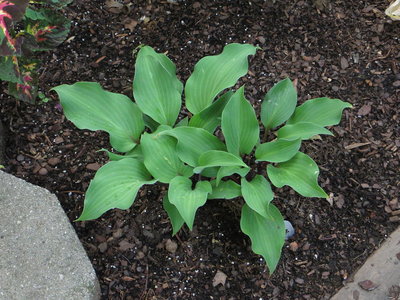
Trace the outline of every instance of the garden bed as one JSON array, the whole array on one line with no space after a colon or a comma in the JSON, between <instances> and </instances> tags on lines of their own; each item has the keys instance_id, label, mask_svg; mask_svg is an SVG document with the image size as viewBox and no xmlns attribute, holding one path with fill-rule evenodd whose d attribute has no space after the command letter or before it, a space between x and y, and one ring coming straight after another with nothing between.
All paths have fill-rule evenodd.
<instances>
[{"instance_id":1,"label":"garden bed","mask_svg":"<svg viewBox=\"0 0 400 300\"><path fill-rule=\"evenodd\" d=\"M59 84L80 81L99 81L105 89L131 95L134 59L132 51L141 44L147 44L167 54L177 65L178 74L183 82L187 79L195 63L203 56L219 53L226 43L236 42L256 44L262 48L250 60L250 73L240 82L246 84L246 95L259 113L259 103L266 91L286 76L296 81L300 102L323 95L353 103L354 110L345 110L342 122L332 129L336 136L306 142L303 150L317 162L321 169L320 184L332 196L330 201L302 197L285 188L275 190L276 198L274 202L296 229L296 233L285 245L280 263L274 274L270 276L263 261L251 251L249 239L239 231L239 217L225 206L222 201L210 201L198 211L193 232L183 229L172 239L170 222L162 208L161 199L165 192L164 186L144 187L132 208L127 211L111 211L94 221L73 223L98 275L104 299L259 299L322 299L331 297L349 277L399 224L399 188L400 106L400 62L398 24L389 20L383 13L386 4L381 1L332 1L325 11L318 11L311 1L296 1L290 4L282 1L183 1L124 1L124 6L112 1L76 1L65 11L73 23L69 39L54 51L42 56L41 88L53 101L36 106L19 103L4 93L0 93L0 118L8 129L5 158L5 171L48 189L57 195L71 220L75 220L82 210L84 193L96 170L107 161L105 155L96 151L102 148L110 149L107 134L77 130L63 115L55 93L48 93L49 89ZM227 276L226 282L213 286L214 276L222 273Z\"/></svg>"}]
</instances>

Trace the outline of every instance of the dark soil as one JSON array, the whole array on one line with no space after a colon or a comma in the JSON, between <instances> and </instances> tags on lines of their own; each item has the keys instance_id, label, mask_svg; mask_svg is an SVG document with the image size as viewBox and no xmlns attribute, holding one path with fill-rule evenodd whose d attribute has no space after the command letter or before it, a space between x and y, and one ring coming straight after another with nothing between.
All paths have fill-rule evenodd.
<instances>
[{"instance_id":1,"label":"dark soil","mask_svg":"<svg viewBox=\"0 0 400 300\"><path fill-rule=\"evenodd\" d=\"M314 158L321 168L320 183L331 196L331 203L323 199L306 199L288 189L274 190L277 196L274 201L286 218L294 224L297 233L285 244L280 263L275 273L270 277L263 261L251 251L249 239L240 232L238 217L220 201L209 202L198 211L193 232L182 229L176 237L171 237L171 226L160 202L165 191L163 186L145 187L129 211L111 211L94 221L73 223L98 275L104 299L326 299L333 295L362 263L399 224L399 219L392 212L399 209L400 85L400 66L399 23L393 22L383 14L387 1L331 1L324 11L319 11L312 1L163 1L122 1L124 6L112 5L113 1L90 1L76 0L65 12L73 21L70 38L56 50L42 55L41 88L52 101L36 106L19 103L5 94L5 84L0 85L0 117L8 131L5 165L5 171L46 188L57 195L72 221L81 213L85 189L99 167L107 161L105 155L95 150L110 147L106 133L80 131L63 116L55 93L49 92L50 88L60 84L81 81L98 81L108 90L130 95L134 62L132 52L139 44L147 44L167 54L176 63L180 78L186 80L197 61L203 56L219 53L227 42L245 42L262 47L250 61L250 72L243 80L247 88L246 96L255 106L272 85L287 76L296 81L300 102L323 95L353 103L354 109L346 110L340 125L333 128L335 136L306 142L303 150ZM227 275L226 283L213 287L213 279L218 270Z\"/></svg>"}]
</instances>

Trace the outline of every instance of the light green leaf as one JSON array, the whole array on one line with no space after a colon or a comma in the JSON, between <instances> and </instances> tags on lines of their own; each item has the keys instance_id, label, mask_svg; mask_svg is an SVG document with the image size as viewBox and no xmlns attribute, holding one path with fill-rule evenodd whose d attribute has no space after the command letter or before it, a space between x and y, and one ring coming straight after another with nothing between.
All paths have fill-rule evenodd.
<instances>
[{"instance_id":1,"label":"light green leaf","mask_svg":"<svg viewBox=\"0 0 400 300\"><path fill-rule=\"evenodd\" d=\"M188 126L188 121L189 123L188 117L186 117L182 119L176 124L176 127L187 126Z\"/></svg>"},{"instance_id":2,"label":"light green leaf","mask_svg":"<svg viewBox=\"0 0 400 300\"><path fill-rule=\"evenodd\" d=\"M224 135L228 151L233 154L238 156L241 154L249 154L259 139L259 127L256 115L254 110L250 103L244 98L244 87L241 87L230 99L230 100L223 110L222 115L221 127Z\"/></svg>"},{"instance_id":3,"label":"light green leaf","mask_svg":"<svg viewBox=\"0 0 400 300\"><path fill-rule=\"evenodd\" d=\"M238 174L242 177L246 176L250 170L250 169L251 168L247 167L229 166L225 166L219 168L216 179L216 185L219 185L220 182L223 177L229 176L236 173L237 174Z\"/></svg>"},{"instance_id":4,"label":"light green leaf","mask_svg":"<svg viewBox=\"0 0 400 300\"><path fill-rule=\"evenodd\" d=\"M297 107L292 117L288 120L287 124L291 124L303 122L309 122L323 127L325 126L338 125L341 119L342 111L346 108L351 108L352 106L350 103L342 101L338 99L332 99L324 97L308 100L303 104Z\"/></svg>"},{"instance_id":5,"label":"light green leaf","mask_svg":"<svg viewBox=\"0 0 400 300\"><path fill-rule=\"evenodd\" d=\"M144 128L144 124L142 114L139 108L127 96L120 94L105 91L98 83L90 82L79 82L72 85L61 85L53 88L59 95L64 112L67 118L75 124L79 129L100 130L107 131L110 135L110 143L118 152L127 152L135 147Z\"/></svg>"},{"instance_id":6,"label":"light green leaf","mask_svg":"<svg viewBox=\"0 0 400 300\"><path fill-rule=\"evenodd\" d=\"M327 135L333 135L329 130L319 125L313 123L305 122L298 122L300 123L289 124L284 126L277 131L278 138L287 140L291 141L299 139L304 140L309 139L314 136L322 134Z\"/></svg>"},{"instance_id":7,"label":"light green leaf","mask_svg":"<svg viewBox=\"0 0 400 300\"><path fill-rule=\"evenodd\" d=\"M160 124L147 115L143 114L143 118L145 126L151 130L151 132L155 132L159 126Z\"/></svg>"},{"instance_id":8,"label":"light green leaf","mask_svg":"<svg viewBox=\"0 0 400 300\"><path fill-rule=\"evenodd\" d=\"M209 167L211 168L206 168L202 170L199 174L202 176L203 176L207 177L212 178L217 176L217 173L220 168L218 167Z\"/></svg>"},{"instance_id":9,"label":"light green leaf","mask_svg":"<svg viewBox=\"0 0 400 300\"><path fill-rule=\"evenodd\" d=\"M167 213L171 221L172 226L173 230L173 236L178 232L185 222L179 213L179 212L175 206L169 202L168 195L166 194L163 199L163 207Z\"/></svg>"},{"instance_id":10,"label":"light green leaf","mask_svg":"<svg viewBox=\"0 0 400 300\"><path fill-rule=\"evenodd\" d=\"M267 171L268 177L275 186L279 188L285 185L292 187L297 192L303 196L308 197L316 197L327 198L328 196L318 184L319 169L316 163L307 155L299 151L293 158L288 161L281 163L276 167L268 164Z\"/></svg>"},{"instance_id":11,"label":"light green leaf","mask_svg":"<svg viewBox=\"0 0 400 300\"><path fill-rule=\"evenodd\" d=\"M235 85L238 79L243 76L248 72L248 56L255 54L257 48L248 44L240 44L235 43L225 46L222 53L218 55L203 57L195 66L194 71L187 81L185 88L186 107L191 113L195 114L199 113L210 105L218 94L225 89Z\"/></svg>"},{"instance_id":12,"label":"light green leaf","mask_svg":"<svg viewBox=\"0 0 400 300\"><path fill-rule=\"evenodd\" d=\"M188 177L193 174L192 169L184 164L179 158L176 152L176 139L170 136L159 134L165 130L172 129L168 126L164 125L160 125L157 131L152 134L145 133L142 135L141 142L142 151L144 156L144 163L146 167L153 176L155 178L161 182L168 183L176 176L184 176Z\"/></svg>"},{"instance_id":13,"label":"light green leaf","mask_svg":"<svg viewBox=\"0 0 400 300\"><path fill-rule=\"evenodd\" d=\"M258 145L255 155L257 161L278 162L282 162L286 161L290 159L297 153L300 148L301 144L301 140L299 139L290 141L278 138L277 140Z\"/></svg>"},{"instance_id":14,"label":"light green leaf","mask_svg":"<svg viewBox=\"0 0 400 300\"><path fill-rule=\"evenodd\" d=\"M212 188L210 182L206 181L198 181L194 189L192 189L192 181L186 177L178 176L171 180L168 192L168 196L170 203L174 205L185 222L188 226L191 231L192 229L195 215L198 208L202 206L206 203L208 194L212 192Z\"/></svg>"},{"instance_id":15,"label":"light green leaf","mask_svg":"<svg viewBox=\"0 0 400 300\"><path fill-rule=\"evenodd\" d=\"M176 78L176 66L170 61L166 55L157 53L150 47L144 45L138 53L135 65L135 74L133 84L133 92L135 100L140 109L158 123L166 125L174 125L181 108L181 95L183 87L182 83Z\"/></svg>"},{"instance_id":16,"label":"light green leaf","mask_svg":"<svg viewBox=\"0 0 400 300\"><path fill-rule=\"evenodd\" d=\"M146 169L143 163L132 158L125 158L118 161L111 161L99 169L90 184L85 196L83 212L77 221L89 220L98 218L107 211L114 208L127 209L132 205L139 189L145 184L151 184L155 183L150 174Z\"/></svg>"},{"instance_id":17,"label":"light green leaf","mask_svg":"<svg viewBox=\"0 0 400 300\"><path fill-rule=\"evenodd\" d=\"M256 175L253 180L249 182L244 178L242 176L241 183L241 192L245 201L250 208L265 218L269 218L269 204L273 199L274 195L272 191L269 183L264 177L260 175Z\"/></svg>"},{"instance_id":18,"label":"light green leaf","mask_svg":"<svg viewBox=\"0 0 400 300\"><path fill-rule=\"evenodd\" d=\"M210 150L225 150L225 146L218 138L207 131L201 128L183 126L162 132L161 134L166 134L174 137L178 140L176 148L176 152L181 160L191 166L195 167L199 165L198 161L201 154Z\"/></svg>"},{"instance_id":19,"label":"light green leaf","mask_svg":"<svg viewBox=\"0 0 400 300\"><path fill-rule=\"evenodd\" d=\"M269 91L265 96L261 106L261 118L262 122L267 130L278 126L285 122L293 113L295 109L297 101L297 92L291 80L288 78L279 82L269 90Z\"/></svg>"},{"instance_id":20,"label":"light green leaf","mask_svg":"<svg viewBox=\"0 0 400 300\"><path fill-rule=\"evenodd\" d=\"M194 169L194 173L200 173L205 168L214 167L233 166L237 166L248 167L240 158L230 153L222 151L216 150L210 150L200 155L199 160L199 166Z\"/></svg>"},{"instance_id":21,"label":"light green leaf","mask_svg":"<svg viewBox=\"0 0 400 300\"><path fill-rule=\"evenodd\" d=\"M193 116L188 124L193 127L203 128L211 133L213 133L217 127L221 122L221 116L222 112L234 92L230 91L221 96L221 97L209 106L199 113Z\"/></svg>"},{"instance_id":22,"label":"light green leaf","mask_svg":"<svg viewBox=\"0 0 400 300\"><path fill-rule=\"evenodd\" d=\"M269 269L270 273L274 272L281 256L281 251L284 244L285 234L285 227L283 218L278 209L271 203L269 209L269 217L265 218L253 210L246 204L243 205L240 224L242 232L249 236L251 240L253 252L262 256L265 260Z\"/></svg>"},{"instance_id":23,"label":"light green leaf","mask_svg":"<svg viewBox=\"0 0 400 300\"><path fill-rule=\"evenodd\" d=\"M98 150L97 152L106 152L107 156L108 156L109 160L113 161L117 161L126 158L134 158L143 162L143 155L140 144L133 149L123 155L114 153L109 151L108 150L103 148L103 149Z\"/></svg>"},{"instance_id":24,"label":"light green leaf","mask_svg":"<svg viewBox=\"0 0 400 300\"><path fill-rule=\"evenodd\" d=\"M232 199L241 196L241 189L240 185L231 180L224 181L220 182L217 187L216 180L214 180L210 182L212 187L212 193L208 195L208 199Z\"/></svg>"}]
</instances>

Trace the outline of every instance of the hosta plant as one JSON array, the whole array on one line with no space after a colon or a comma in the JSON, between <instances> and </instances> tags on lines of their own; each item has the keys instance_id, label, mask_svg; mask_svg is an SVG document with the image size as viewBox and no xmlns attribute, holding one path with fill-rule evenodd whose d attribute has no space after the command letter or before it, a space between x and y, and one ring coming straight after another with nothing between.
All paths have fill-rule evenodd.
<instances>
[{"instance_id":1,"label":"hosta plant","mask_svg":"<svg viewBox=\"0 0 400 300\"><path fill-rule=\"evenodd\" d=\"M9 83L8 88L8 93L20 100L31 102L35 101L37 94L37 74L38 62L34 57L34 52L50 50L54 48L64 41L69 31L70 22L57 11L59 9L73 1L71 0L38 0L34 1L24 0L0 0L0 79Z\"/></svg>"},{"instance_id":2,"label":"hosta plant","mask_svg":"<svg viewBox=\"0 0 400 300\"><path fill-rule=\"evenodd\" d=\"M127 96L103 90L97 82L79 82L72 85L62 85L54 88L60 98L66 117L80 129L101 130L109 132L111 145L116 152L107 151L110 161L98 170L87 191L83 211L78 220L88 220L97 218L111 208L128 209L133 203L138 191L142 186L159 182L168 184L168 191L165 195L163 205L171 221L174 235L185 224L192 230L197 210L211 199L232 199L228 201L244 201L241 211L240 227L243 232L251 238L253 252L263 256L271 272L277 267L285 237L284 219L278 209L272 202L274 195L270 183L278 188L288 185L305 197L328 197L317 181L319 170L312 158L299 151L302 141L317 135L333 135L326 127L339 123L343 109L352 105L337 99L321 98L309 100L296 108L297 92L290 79L281 80L266 94L261 106L261 123L257 118L255 111L246 99L244 85L235 90L230 90L248 71L248 56L255 54L257 48L247 44L228 44L220 55L205 57L198 62L185 85L177 78L175 65L166 55L155 52L151 47L143 46L137 54L133 84L133 101ZM185 117L182 108L182 93L184 93L185 105L189 112ZM273 140L265 141L263 137L271 136L275 133Z\"/></svg>"}]
</instances>

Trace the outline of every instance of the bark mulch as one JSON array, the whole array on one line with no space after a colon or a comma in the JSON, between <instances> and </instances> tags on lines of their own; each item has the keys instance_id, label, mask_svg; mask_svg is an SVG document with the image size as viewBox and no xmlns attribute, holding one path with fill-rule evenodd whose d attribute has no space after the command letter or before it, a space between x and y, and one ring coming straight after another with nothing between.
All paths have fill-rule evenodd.
<instances>
[{"instance_id":1,"label":"bark mulch","mask_svg":"<svg viewBox=\"0 0 400 300\"><path fill-rule=\"evenodd\" d=\"M325 96L351 102L355 109L346 110L340 125L333 128L335 136L306 142L303 150L314 158L321 170L320 183L331 196L331 200L303 198L286 188L275 189L276 197L274 202L294 225L296 233L285 245L280 263L275 273L270 276L261 258L251 252L249 239L240 232L238 217L220 201L210 201L198 211L193 232L183 228L175 237L171 237L171 226L160 202L165 191L163 186L144 187L130 211L110 211L95 221L73 223L98 275L104 299L328 299L348 280L350 276L399 224L399 211L400 83L400 66L399 25L383 15L388 1L331 1L321 12L312 1L150 1L77 0L64 11L73 21L69 39L54 51L42 55L41 88L52 101L35 106L19 103L4 93L5 85L0 85L0 117L7 130L5 171L48 189L57 195L70 219L74 220L82 209L84 193L96 170L107 161L105 155L97 150L110 147L107 134L79 130L63 117L56 95L48 90L59 84L81 81L99 81L105 89L131 95L135 47L146 44L166 53L176 63L180 79L186 80L199 58L220 52L226 43L237 42L254 44L262 48L250 61L250 72L242 81L246 86L246 96L257 108L265 92L279 80L289 77L297 82L300 103L308 99Z\"/></svg>"}]
</instances>

